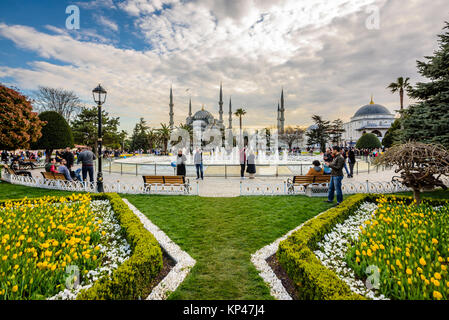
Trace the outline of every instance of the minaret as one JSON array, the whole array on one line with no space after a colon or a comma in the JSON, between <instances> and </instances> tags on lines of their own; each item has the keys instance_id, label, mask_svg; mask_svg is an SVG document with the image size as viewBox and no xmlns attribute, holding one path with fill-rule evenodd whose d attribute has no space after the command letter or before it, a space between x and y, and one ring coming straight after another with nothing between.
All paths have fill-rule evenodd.
<instances>
[{"instance_id":1,"label":"minaret","mask_svg":"<svg viewBox=\"0 0 449 320\"><path fill-rule=\"evenodd\" d=\"M280 118L281 120L280 113L280 106L278 101L277 117L277 129L279 134L281 129L281 125Z\"/></svg>"},{"instance_id":2,"label":"minaret","mask_svg":"<svg viewBox=\"0 0 449 320\"><path fill-rule=\"evenodd\" d=\"M169 126L173 131L174 127L174 113L173 106L174 108L173 97L172 87L171 85L170 92L170 102L169 106L170 108L170 114L169 112L170 118Z\"/></svg>"},{"instance_id":3,"label":"minaret","mask_svg":"<svg viewBox=\"0 0 449 320\"><path fill-rule=\"evenodd\" d=\"M233 116L232 111L232 97L230 98L229 107L229 129L232 129L232 114Z\"/></svg>"},{"instance_id":4,"label":"minaret","mask_svg":"<svg viewBox=\"0 0 449 320\"><path fill-rule=\"evenodd\" d=\"M285 113L284 96L284 90L282 89L281 97L280 114L280 133L282 134L284 133L285 119Z\"/></svg>"},{"instance_id":5,"label":"minaret","mask_svg":"<svg viewBox=\"0 0 449 320\"><path fill-rule=\"evenodd\" d=\"M221 129L222 128L224 127L223 122L223 99L222 82L220 85L219 108L219 116L218 125Z\"/></svg>"},{"instance_id":6,"label":"minaret","mask_svg":"<svg viewBox=\"0 0 449 320\"><path fill-rule=\"evenodd\" d=\"M189 116L191 119L192 115L192 106L191 99L190 97L189 104Z\"/></svg>"}]
</instances>

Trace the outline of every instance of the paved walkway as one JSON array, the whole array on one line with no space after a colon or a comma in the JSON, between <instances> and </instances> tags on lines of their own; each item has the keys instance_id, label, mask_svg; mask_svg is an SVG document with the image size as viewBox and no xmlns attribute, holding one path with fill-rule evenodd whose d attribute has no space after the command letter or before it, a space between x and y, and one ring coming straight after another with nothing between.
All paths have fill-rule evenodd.
<instances>
[{"instance_id":1,"label":"paved walkway","mask_svg":"<svg viewBox=\"0 0 449 320\"><path fill-rule=\"evenodd\" d=\"M198 181L199 185L199 195L202 197L238 197L240 194L240 184L242 180L234 177L226 179L222 177L216 177L212 178L207 178L203 181ZM379 172L373 171L369 173L363 173L355 176L351 179L345 177L342 184L357 182L366 182L366 180L374 182L384 182L391 181L391 179L395 174L392 170L380 171ZM121 175L112 173L112 174L105 172L104 177L105 182L115 183L119 182L131 185L141 185L143 181L141 176L126 174ZM246 178L242 181L244 185L259 184L276 185L283 186L284 181L286 181L288 177L257 177L253 180ZM40 172L45 170L42 168L31 171L34 177L42 177ZM197 184L197 180L193 177L189 177L191 185ZM75 169L79 167L76 165Z\"/></svg>"}]
</instances>

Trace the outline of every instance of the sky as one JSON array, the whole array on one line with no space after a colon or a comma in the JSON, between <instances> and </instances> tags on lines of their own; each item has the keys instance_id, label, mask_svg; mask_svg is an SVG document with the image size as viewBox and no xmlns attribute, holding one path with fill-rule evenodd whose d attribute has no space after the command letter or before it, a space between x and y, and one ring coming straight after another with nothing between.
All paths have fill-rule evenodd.
<instances>
[{"instance_id":1,"label":"sky","mask_svg":"<svg viewBox=\"0 0 449 320\"><path fill-rule=\"evenodd\" d=\"M282 88L285 93L286 125L310 126L312 114L318 114L329 120L341 119L347 122L361 106L369 103L372 94L376 103L384 105L393 112L399 108L399 97L390 93L385 87L400 76L410 77L412 83L425 80L417 74L416 61L432 54L437 47L437 38L449 16L447 0L331 0L100 0L78 1L48 0L0 0L0 83L19 88L24 93L31 96L40 85L73 90L88 107L93 105L91 90L100 83L108 90L108 99L105 107L111 116L120 117L122 129L130 131L142 116L152 128L169 122L169 89L173 85L175 124L185 123L190 97L194 113L203 106L218 118L219 85L223 82L225 123L228 123L228 107L231 96L233 109L243 108L248 112L243 121L245 126L262 128L277 125L277 107ZM65 11L75 5L79 10L79 28L73 29L73 11ZM238 119L234 117L234 126L238 126ZM405 99L406 105L414 102Z\"/></svg>"}]
</instances>

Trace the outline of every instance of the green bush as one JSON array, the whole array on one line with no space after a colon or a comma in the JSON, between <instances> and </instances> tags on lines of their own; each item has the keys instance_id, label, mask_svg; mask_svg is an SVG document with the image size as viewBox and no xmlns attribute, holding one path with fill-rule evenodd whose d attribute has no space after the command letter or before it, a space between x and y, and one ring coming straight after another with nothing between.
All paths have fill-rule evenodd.
<instances>
[{"instance_id":1,"label":"green bush","mask_svg":"<svg viewBox=\"0 0 449 320\"><path fill-rule=\"evenodd\" d=\"M340 206L333 208L310 220L304 224L302 228L295 232L288 238L280 243L277 253L277 257L280 263L288 275L295 285L300 299L313 300L365 300L366 298L352 292L347 284L343 281L332 271L323 265L313 252L316 248L317 243L337 224L342 222L355 212L359 208L362 203L375 201L379 196L367 194L357 194L345 200ZM407 203L411 203L414 200L410 197L392 195L386 197ZM433 205L442 205L447 204L447 200L438 200L424 199L422 203L430 203Z\"/></svg>"},{"instance_id":2,"label":"green bush","mask_svg":"<svg viewBox=\"0 0 449 320\"><path fill-rule=\"evenodd\" d=\"M128 207L117 194L107 194L93 197L104 197L109 200L114 211L125 233L127 239L132 249L132 256L116 269L109 280L105 277L96 282L92 287L87 290L80 293L77 298L79 300L131 300L141 298L146 298L148 285L159 273L163 265L162 256L162 252L159 244L152 234L145 229L140 220Z\"/></svg>"},{"instance_id":3,"label":"green bush","mask_svg":"<svg viewBox=\"0 0 449 320\"><path fill-rule=\"evenodd\" d=\"M377 136L374 134L370 133L366 133L357 141L356 148L361 149L372 149L381 148L381 143Z\"/></svg>"}]
</instances>

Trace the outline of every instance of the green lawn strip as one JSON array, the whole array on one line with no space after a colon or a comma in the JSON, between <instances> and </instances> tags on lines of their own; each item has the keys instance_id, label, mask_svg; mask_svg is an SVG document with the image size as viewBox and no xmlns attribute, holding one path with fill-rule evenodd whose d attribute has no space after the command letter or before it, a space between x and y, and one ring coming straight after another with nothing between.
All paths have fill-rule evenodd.
<instances>
[{"instance_id":1,"label":"green lawn strip","mask_svg":"<svg viewBox=\"0 0 449 320\"><path fill-rule=\"evenodd\" d=\"M259 197L215 198L155 196L127 195L126 198L130 201L198 262L181 286L171 295L170 299L230 299L245 300L272 299L269 290L250 261L251 254L280 237L304 222L329 208L329 204L324 203L322 198L309 198L301 196L291 197Z\"/></svg>"},{"instance_id":2,"label":"green lawn strip","mask_svg":"<svg viewBox=\"0 0 449 320\"><path fill-rule=\"evenodd\" d=\"M83 192L75 192L65 191L53 190L38 188L34 188L25 186L17 185L10 184L2 181L0 184L0 199L18 199L26 197L30 198L41 197L48 195L51 196L68 196L74 193L78 194Z\"/></svg>"}]
</instances>

